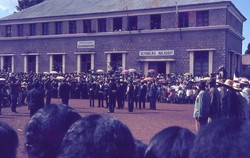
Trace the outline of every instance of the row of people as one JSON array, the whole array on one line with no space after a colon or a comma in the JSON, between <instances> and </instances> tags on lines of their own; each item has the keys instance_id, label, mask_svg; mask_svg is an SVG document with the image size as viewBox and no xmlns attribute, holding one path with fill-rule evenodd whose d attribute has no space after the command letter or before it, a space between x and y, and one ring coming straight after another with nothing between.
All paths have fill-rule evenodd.
<instances>
[{"instance_id":1,"label":"row of people","mask_svg":"<svg viewBox=\"0 0 250 158\"><path fill-rule=\"evenodd\" d=\"M196 135L188 129L176 126L168 127L156 133L152 138L148 144L134 138L129 128L119 120L110 116L101 114L93 114L81 117L76 111L67 105L59 104L60 105L52 104L37 111L30 120L25 131L25 148L29 158L92 158L181 158L208 158L212 157L216 158L227 157L240 157L245 158L249 157L250 135L250 124L244 120L232 118L228 119L220 119L213 121L200 130L198 134ZM18 136L13 128L1 122L0 125L0 156L6 158L15 158L18 145Z\"/></svg>"},{"instance_id":2,"label":"row of people","mask_svg":"<svg viewBox=\"0 0 250 158\"><path fill-rule=\"evenodd\" d=\"M250 94L249 81L244 78L240 80L239 79L232 81L234 80L227 79L225 82L221 81L216 82L215 78L211 78L207 81L201 81L198 87L199 91L195 101L193 117L195 118L196 122L196 130L198 131L202 126L206 125L209 121L213 121L222 118L235 118L250 121Z\"/></svg>"}]
</instances>

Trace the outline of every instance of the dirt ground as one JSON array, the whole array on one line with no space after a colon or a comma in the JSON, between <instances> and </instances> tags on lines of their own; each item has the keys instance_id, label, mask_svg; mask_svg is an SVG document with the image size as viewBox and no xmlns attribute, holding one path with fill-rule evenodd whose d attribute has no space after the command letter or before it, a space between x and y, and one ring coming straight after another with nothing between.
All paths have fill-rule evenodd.
<instances>
[{"instance_id":1,"label":"dirt ground","mask_svg":"<svg viewBox=\"0 0 250 158\"><path fill-rule=\"evenodd\" d=\"M95 103L95 107L89 107L89 100L77 99L70 99L69 104L79 112L81 116L84 116L96 113L110 115L120 120L129 127L132 133L135 138L140 140L147 144L154 135L161 130L167 127L174 126L179 126L187 128L193 132L195 131L194 119L192 117L193 109L193 105L187 104L179 104L157 103L157 110L149 110L149 103L146 104L146 109L134 109L135 112L129 113L127 107L127 102L124 109L115 109L115 113L107 113L107 109L97 107L97 100ZM29 120L29 112L27 106L21 106L16 108L18 113L12 113L10 107L4 108L2 110L2 115L0 115L0 121L8 123L10 125L17 131L19 139L19 146L17 156L17 158L25 158L27 157L24 146L25 138L25 128ZM60 99L52 99L52 103L61 103Z\"/></svg>"}]
</instances>

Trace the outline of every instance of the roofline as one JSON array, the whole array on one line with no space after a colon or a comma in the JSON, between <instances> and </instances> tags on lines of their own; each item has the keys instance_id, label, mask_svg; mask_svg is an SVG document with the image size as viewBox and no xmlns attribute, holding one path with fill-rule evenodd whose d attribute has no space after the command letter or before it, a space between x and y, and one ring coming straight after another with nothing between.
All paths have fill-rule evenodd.
<instances>
[{"instance_id":1,"label":"roofline","mask_svg":"<svg viewBox=\"0 0 250 158\"><path fill-rule=\"evenodd\" d=\"M175 13L176 11L176 6L168 6L168 7L148 8L149 9L125 10L110 12L89 13L85 14L74 14L64 15L52 16L38 17L32 18L16 19L12 19L4 20L0 19L0 25L13 24L29 23L33 23L38 21L45 22L53 21L54 22L56 17L58 20L55 21L64 21L82 19L93 19L107 17L109 17L128 16L127 14L129 13L129 16L154 14L167 13ZM178 6L179 12L193 11L197 11L207 9L205 10L227 8L228 6L227 4L230 2L232 5L232 2L228 1L223 1L225 2L220 2L204 3L200 4L180 5ZM241 14L237 8L233 5L234 7L245 20L247 19ZM213 4L217 4L216 6ZM13 14L17 14L19 13L15 13ZM195 8L192 7L196 6L195 7ZM217 5L220 4L222 5ZM81 17L84 16L86 17Z\"/></svg>"}]
</instances>

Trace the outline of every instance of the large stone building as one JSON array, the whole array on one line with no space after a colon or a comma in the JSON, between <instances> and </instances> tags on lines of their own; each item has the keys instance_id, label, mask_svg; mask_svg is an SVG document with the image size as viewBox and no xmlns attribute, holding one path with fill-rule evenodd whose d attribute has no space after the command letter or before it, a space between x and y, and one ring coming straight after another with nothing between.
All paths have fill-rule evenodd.
<instances>
[{"instance_id":1,"label":"large stone building","mask_svg":"<svg viewBox=\"0 0 250 158\"><path fill-rule=\"evenodd\" d=\"M109 70L111 66L118 65L125 69L133 68L137 70L141 69L146 75L148 69L154 68L158 73L182 73L189 72L195 75L201 75L216 71L220 65L224 65L231 76L235 68L241 64L242 42L244 38L242 35L243 23L246 19L234 5L231 1L225 0L187 0L183 1L167 0L50 0L46 1L17 13L8 16L0 20L0 68L15 72L35 72L62 71L63 73L72 72L85 72L91 69L95 70L100 69Z\"/></svg>"}]
</instances>

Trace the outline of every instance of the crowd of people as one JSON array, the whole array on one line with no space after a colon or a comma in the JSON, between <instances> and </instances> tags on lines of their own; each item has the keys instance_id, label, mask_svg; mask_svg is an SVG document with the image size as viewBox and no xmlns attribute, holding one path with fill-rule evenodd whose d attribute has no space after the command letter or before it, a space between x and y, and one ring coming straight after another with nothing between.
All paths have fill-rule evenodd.
<instances>
[{"instance_id":1,"label":"crowd of people","mask_svg":"<svg viewBox=\"0 0 250 158\"><path fill-rule=\"evenodd\" d=\"M111 116L103 114L92 114L81 117L74 109L67 105L63 104L51 104L40 109L30 118L25 131L25 147L28 158L119 158L201 158L207 158L236 157L249 158L250 136L250 126L249 122L235 118L224 118L212 121L204 127L196 134L185 128L177 126L168 127L156 133L147 144L135 138L128 127L121 121ZM5 123L0 122L0 156L6 158L16 158L16 153L18 145L18 137L15 130Z\"/></svg>"},{"instance_id":2,"label":"crowd of people","mask_svg":"<svg viewBox=\"0 0 250 158\"><path fill-rule=\"evenodd\" d=\"M100 73L91 71L87 73L68 73L64 74L55 72L51 73L43 73L39 74L33 73L9 73L1 71L0 74L0 107L10 106L12 112L16 112L17 105L26 105L31 102L29 108L34 109L31 111L35 111L38 109L32 105L40 104L39 108L45 105L51 104L51 98L62 98L62 103L68 105L70 98L75 99L89 99L90 107L104 107L109 109L109 112L114 112L114 108L123 109L127 100L128 105L128 110L132 113L134 108L142 109L146 107L146 102L150 102L150 109L155 110L157 101L158 102L179 103L184 104L186 103L193 104L198 93L198 90L196 86L197 82L203 78L198 76L194 77L190 73L182 74L161 74L151 73L147 76L143 75L140 73L125 71L118 71L111 73ZM44 98L44 104L40 99L39 103L34 104L34 100L36 101L39 99L34 99L34 94L38 95L37 98ZM94 104L98 99L98 105ZM0 115L1 113L1 107L0 109Z\"/></svg>"}]
</instances>

